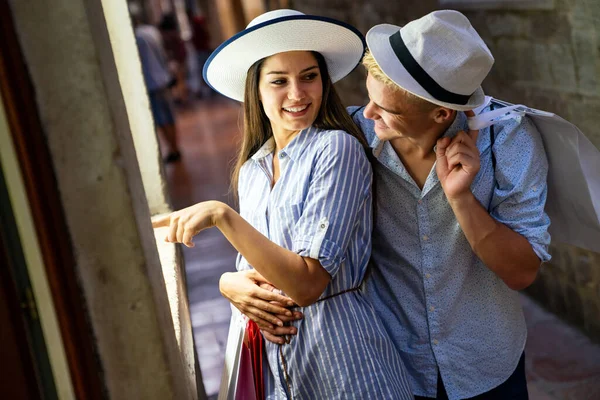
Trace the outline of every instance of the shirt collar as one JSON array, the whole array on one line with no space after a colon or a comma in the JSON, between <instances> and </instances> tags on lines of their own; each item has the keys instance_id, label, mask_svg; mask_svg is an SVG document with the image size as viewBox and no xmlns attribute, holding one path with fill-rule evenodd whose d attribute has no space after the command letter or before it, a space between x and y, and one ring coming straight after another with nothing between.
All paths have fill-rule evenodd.
<instances>
[{"instance_id":1,"label":"shirt collar","mask_svg":"<svg viewBox=\"0 0 600 400\"><path fill-rule=\"evenodd\" d=\"M267 156L272 153L275 147L275 142L273 137L271 136L251 158L255 161L257 161Z\"/></svg>"},{"instance_id":2,"label":"shirt collar","mask_svg":"<svg viewBox=\"0 0 600 400\"><path fill-rule=\"evenodd\" d=\"M286 147L280 151L284 153L292 160L297 161L300 156L312 140L318 136L314 133L319 129L311 126L311 127L305 129L300 132L296 136Z\"/></svg>"},{"instance_id":3,"label":"shirt collar","mask_svg":"<svg viewBox=\"0 0 600 400\"><path fill-rule=\"evenodd\" d=\"M292 160L297 160L310 141L317 136L313 134L317 129L313 127L309 127L299 132L288 145L281 149L280 154L285 154ZM256 161L257 161L267 156L273 152L275 148L275 142L273 137L271 136L251 158Z\"/></svg>"},{"instance_id":4,"label":"shirt collar","mask_svg":"<svg viewBox=\"0 0 600 400\"><path fill-rule=\"evenodd\" d=\"M441 137L454 137L459 131L463 130L468 129L467 121L467 117L463 112L457 111L456 117L451 125L447 129ZM372 150L375 157L379 158L382 152L385 142L380 140L375 134L374 137L369 146L374 150ZM389 147L391 145L388 143Z\"/></svg>"},{"instance_id":5,"label":"shirt collar","mask_svg":"<svg viewBox=\"0 0 600 400\"><path fill-rule=\"evenodd\" d=\"M454 137L459 131L467 129L468 131L467 124L467 118L464 112L457 111L456 116L452 124L448 128L442 136L443 137Z\"/></svg>"},{"instance_id":6,"label":"shirt collar","mask_svg":"<svg viewBox=\"0 0 600 400\"><path fill-rule=\"evenodd\" d=\"M376 135L371 143L372 150L375 157L392 172L398 175L411 184L411 192L417 197L423 197L427 195L431 189L437 186L439 182L435 169L435 163L422 189L419 189L393 148L388 141L380 141ZM457 112L455 119L441 137L454 137L461 130L467 129L467 120L466 115L462 112Z\"/></svg>"}]
</instances>

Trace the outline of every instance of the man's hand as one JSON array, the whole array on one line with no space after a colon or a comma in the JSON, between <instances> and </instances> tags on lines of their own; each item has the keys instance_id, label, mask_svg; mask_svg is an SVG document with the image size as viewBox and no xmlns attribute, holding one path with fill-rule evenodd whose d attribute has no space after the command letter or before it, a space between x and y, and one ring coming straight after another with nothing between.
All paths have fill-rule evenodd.
<instances>
[{"instance_id":1,"label":"man's hand","mask_svg":"<svg viewBox=\"0 0 600 400\"><path fill-rule=\"evenodd\" d=\"M291 299L274 292L274 287L269 283L255 270L243 271L223 274L220 279L219 286L222 295L226 298L241 312L256 323L263 330L268 329L272 331L276 326L283 327L284 323L296 319L300 313L296 313L296 315L286 308L295 305ZM286 334L290 334L290 327L287 327Z\"/></svg>"},{"instance_id":2,"label":"man's hand","mask_svg":"<svg viewBox=\"0 0 600 400\"><path fill-rule=\"evenodd\" d=\"M449 201L456 200L471 192L471 185L480 168L479 152L476 143L479 131L474 131L470 130L468 134L461 130L454 138L442 138L437 141L436 158L436 171L445 194ZM466 116L474 116L473 111L465 111Z\"/></svg>"}]
</instances>

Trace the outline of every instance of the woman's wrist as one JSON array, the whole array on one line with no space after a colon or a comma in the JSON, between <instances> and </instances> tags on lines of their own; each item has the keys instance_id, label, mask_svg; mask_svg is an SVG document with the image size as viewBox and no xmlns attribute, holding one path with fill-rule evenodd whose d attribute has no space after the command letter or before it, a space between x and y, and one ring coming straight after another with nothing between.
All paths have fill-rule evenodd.
<instances>
[{"instance_id":1,"label":"woman's wrist","mask_svg":"<svg viewBox=\"0 0 600 400\"><path fill-rule=\"evenodd\" d=\"M222 274L219 280L219 290L222 296L229 300L231 299L228 295L227 287L228 285L228 281L232 272L227 272Z\"/></svg>"},{"instance_id":2,"label":"woman's wrist","mask_svg":"<svg viewBox=\"0 0 600 400\"><path fill-rule=\"evenodd\" d=\"M229 214L233 210L226 204L222 202L218 201L212 201L211 204L211 211L210 213L212 222L214 227L220 228L223 224L227 222Z\"/></svg>"}]
</instances>

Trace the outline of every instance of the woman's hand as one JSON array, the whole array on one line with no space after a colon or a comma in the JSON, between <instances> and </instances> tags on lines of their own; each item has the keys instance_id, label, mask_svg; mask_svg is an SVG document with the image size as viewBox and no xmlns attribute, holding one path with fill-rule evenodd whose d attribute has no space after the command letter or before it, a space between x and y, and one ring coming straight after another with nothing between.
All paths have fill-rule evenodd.
<instances>
[{"instance_id":1,"label":"woman's hand","mask_svg":"<svg viewBox=\"0 0 600 400\"><path fill-rule=\"evenodd\" d=\"M195 247L191 239L201 231L216 225L216 220L227 211L229 207L225 204L217 201L206 201L194 205L158 218L153 219L152 224L154 228L163 227L169 227L169 232L164 241L175 243L182 243L188 247Z\"/></svg>"},{"instance_id":2,"label":"woman's hand","mask_svg":"<svg viewBox=\"0 0 600 400\"><path fill-rule=\"evenodd\" d=\"M288 327L283 327L284 323L293 320L301 318L301 313L297 312L293 313L285 307L289 307L295 305L293 301L289 298L274 292L275 288L269 283L255 270L243 271L223 274L220 279L219 286L222 295L226 298L242 313L255 322L262 329L273 331L276 327L280 327L285 331L276 331L285 334L290 334L296 328Z\"/></svg>"},{"instance_id":3,"label":"woman's hand","mask_svg":"<svg viewBox=\"0 0 600 400\"><path fill-rule=\"evenodd\" d=\"M276 344L282 344L289 343L290 339L290 335L297 335L297 329L292 326L276 326L272 328L262 328L261 332L264 338ZM292 316L286 315L276 315L274 316L284 322L289 322L302 319L304 315L298 311L293 311ZM271 291L278 291L275 287L268 283L260 283L258 287ZM271 302L272 304L281 305L279 302Z\"/></svg>"}]
</instances>

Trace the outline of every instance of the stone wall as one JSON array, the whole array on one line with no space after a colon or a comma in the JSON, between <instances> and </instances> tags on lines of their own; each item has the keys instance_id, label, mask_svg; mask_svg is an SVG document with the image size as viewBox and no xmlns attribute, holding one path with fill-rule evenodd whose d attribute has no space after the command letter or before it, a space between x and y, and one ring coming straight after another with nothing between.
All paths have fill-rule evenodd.
<instances>
[{"instance_id":1,"label":"stone wall","mask_svg":"<svg viewBox=\"0 0 600 400\"><path fill-rule=\"evenodd\" d=\"M133 136L155 135L132 32L128 21L126 3L103 0L37 2L18 0L10 3L16 32L36 96L36 103L52 160L57 186L70 237L61 238L72 246L81 296L95 341L101 378L106 388L106 399L197 399L191 326L188 308L178 307L177 321L187 320L175 329L163 272L150 219L150 210L137 156L153 157L155 165L148 174L159 178L158 147L146 147L144 151L136 152ZM148 185L157 206L154 212L165 210L163 186L158 181ZM171 282L181 277L181 270L168 270ZM124 65L123 54L128 54L132 65ZM182 285L172 285L180 294ZM125 85L119 79L133 80ZM121 18L107 23L106 19ZM121 27L114 26L121 20Z\"/></svg>"},{"instance_id":2,"label":"stone wall","mask_svg":"<svg viewBox=\"0 0 600 400\"><path fill-rule=\"evenodd\" d=\"M521 103L553 112L576 124L596 146L600 149L600 128L596 118L600 113L600 3L596 0L469 0L406 0L399 2L380 0L331 0L325 3L319 0L293 1L293 6L300 11L338 18L355 26L365 34L371 26L380 23L403 24L436 9L451 8L464 12L489 46L497 61L484 84L485 91L492 96L515 103ZM600 255L569 246L553 243L552 248L553 260L542 267L537 282L526 291L545 306L581 328L596 341L600 341ZM363 82L364 73L360 67L337 86L346 104L360 104L368 101Z\"/></svg>"}]
</instances>

